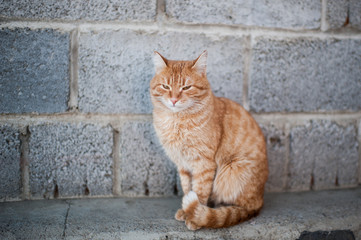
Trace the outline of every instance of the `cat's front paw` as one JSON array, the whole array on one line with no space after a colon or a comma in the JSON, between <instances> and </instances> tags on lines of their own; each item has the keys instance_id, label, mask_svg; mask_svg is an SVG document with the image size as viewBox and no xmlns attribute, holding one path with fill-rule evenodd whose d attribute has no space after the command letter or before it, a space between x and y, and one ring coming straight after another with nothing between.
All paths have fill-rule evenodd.
<instances>
[{"instance_id":1,"label":"cat's front paw","mask_svg":"<svg viewBox=\"0 0 361 240\"><path fill-rule=\"evenodd\" d=\"M179 221L184 221L186 220L186 216L184 211L182 210L184 209L178 209L178 210L175 215L175 219Z\"/></svg>"},{"instance_id":2,"label":"cat's front paw","mask_svg":"<svg viewBox=\"0 0 361 240\"><path fill-rule=\"evenodd\" d=\"M189 220L187 220L185 221L186 227L190 230L194 230L192 231L200 229L201 227L198 226L193 222Z\"/></svg>"}]
</instances>

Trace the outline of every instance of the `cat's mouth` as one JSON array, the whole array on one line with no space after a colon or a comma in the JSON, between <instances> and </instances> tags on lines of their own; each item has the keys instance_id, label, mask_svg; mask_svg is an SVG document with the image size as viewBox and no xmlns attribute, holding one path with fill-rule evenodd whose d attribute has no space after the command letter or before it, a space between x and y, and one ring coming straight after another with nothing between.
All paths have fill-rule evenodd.
<instances>
[{"instance_id":1,"label":"cat's mouth","mask_svg":"<svg viewBox=\"0 0 361 240\"><path fill-rule=\"evenodd\" d=\"M175 103L173 103L173 102L169 100L165 100L164 102L163 100L164 105L173 112L179 112L189 107L190 106L186 106L188 105L184 103L180 101L179 101Z\"/></svg>"},{"instance_id":2,"label":"cat's mouth","mask_svg":"<svg viewBox=\"0 0 361 240\"><path fill-rule=\"evenodd\" d=\"M181 106L178 104L172 104L168 105L168 108L172 110L174 112L178 112L185 109L185 108Z\"/></svg>"}]
</instances>

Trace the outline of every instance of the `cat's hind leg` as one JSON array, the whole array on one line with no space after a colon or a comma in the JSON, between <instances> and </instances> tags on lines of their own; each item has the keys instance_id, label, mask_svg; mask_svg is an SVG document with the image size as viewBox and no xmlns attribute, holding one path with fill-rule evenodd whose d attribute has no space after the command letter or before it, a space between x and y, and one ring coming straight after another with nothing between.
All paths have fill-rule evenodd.
<instances>
[{"instance_id":1,"label":"cat's hind leg","mask_svg":"<svg viewBox=\"0 0 361 240\"><path fill-rule=\"evenodd\" d=\"M261 168L257 166L257 161L239 159L230 162L221 166L220 167L215 178L213 189L213 196L217 203L221 203L239 206L247 210L252 215L251 213L255 213L259 211L263 205L263 198L264 182L262 179L262 175Z\"/></svg>"},{"instance_id":2,"label":"cat's hind leg","mask_svg":"<svg viewBox=\"0 0 361 240\"><path fill-rule=\"evenodd\" d=\"M226 164L220 165L216 175L213 187L213 195L215 198L216 203L222 203L229 204L233 205L239 196L252 184L251 180L253 176L252 175L252 162L247 160L242 160L234 159Z\"/></svg>"}]
</instances>

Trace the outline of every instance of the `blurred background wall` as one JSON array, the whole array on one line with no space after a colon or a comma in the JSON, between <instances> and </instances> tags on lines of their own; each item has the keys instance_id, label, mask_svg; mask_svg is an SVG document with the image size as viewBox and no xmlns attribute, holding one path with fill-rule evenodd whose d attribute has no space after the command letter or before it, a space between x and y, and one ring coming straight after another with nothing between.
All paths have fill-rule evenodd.
<instances>
[{"instance_id":1,"label":"blurred background wall","mask_svg":"<svg viewBox=\"0 0 361 240\"><path fill-rule=\"evenodd\" d=\"M182 194L175 167L166 157L155 135L152 125L152 110L148 87L153 74L152 54L155 49L170 59L193 60L205 49L209 51L207 75L216 95L227 97L241 104L255 116L264 131L268 146L270 175L266 191L301 191L353 187L361 183L361 2L357 0L223 0L93 0L87 1L73 0L0 0L0 201L32 199L111 196L165 196Z\"/></svg>"}]
</instances>

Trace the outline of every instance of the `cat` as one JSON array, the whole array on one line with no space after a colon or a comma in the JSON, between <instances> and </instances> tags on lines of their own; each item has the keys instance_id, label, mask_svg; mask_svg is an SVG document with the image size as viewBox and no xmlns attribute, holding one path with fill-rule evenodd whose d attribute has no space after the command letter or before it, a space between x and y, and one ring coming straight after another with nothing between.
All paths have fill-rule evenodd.
<instances>
[{"instance_id":1,"label":"cat","mask_svg":"<svg viewBox=\"0 0 361 240\"><path fill-rule=\"evenodd\" d=\"M157 135L168 156L177 166L184 195L182 202L182 208L176 212L175 218L180 221L184 221L188 229L195 230L202 228L218 228L231 226L246 220L258 214L263 205L263 198L264 188L268 175L268 166L265 140L261 129L252 117L241 105L226 98L216 97L212 91L206 75L207 59L207 51L204 51L198 58L192 61L176 61L167 59L157 52L154 52L155 75L150 83L150 93L153 106L153 124Z\"/></svg>"}]
</instances>

